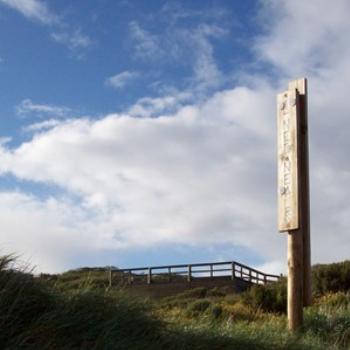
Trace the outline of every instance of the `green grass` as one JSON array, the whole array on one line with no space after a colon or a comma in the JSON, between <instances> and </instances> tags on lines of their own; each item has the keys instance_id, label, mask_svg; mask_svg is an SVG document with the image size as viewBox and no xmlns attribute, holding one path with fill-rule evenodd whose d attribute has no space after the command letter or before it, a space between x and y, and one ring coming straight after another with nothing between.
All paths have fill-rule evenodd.
<instances>
[{"instance_id":1,"label":"green grass","mask_svg":"<svg viewBox=\"0 0 350 350\"><path fill-rule=\"evenodd\" d=\"M15 269L12 257L0 257L0 349L108 349L128 350L187 349L191 350L258 349L299 349L323 349L337 350L350 348L350 295L345 291L320 295L312 307L305 309L305 327L299 334L293 335L286 330L286 316L280 309L285 297L283 284L254 289L241 296L237 295L227 294L227 290L218 288L211 289L199 288L160 300L134 299L119 287L109 288L106 272L87 269L72 271L59 275L45 275L35 279L31 274Z\"/></svg>"}]
</instances>

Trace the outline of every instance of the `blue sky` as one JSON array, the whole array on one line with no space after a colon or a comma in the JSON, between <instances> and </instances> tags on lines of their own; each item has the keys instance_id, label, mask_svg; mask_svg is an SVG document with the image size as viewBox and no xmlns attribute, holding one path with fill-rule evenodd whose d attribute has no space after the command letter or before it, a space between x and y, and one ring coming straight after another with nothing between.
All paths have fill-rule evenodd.
<instances>
[{"instance_id":1,"label":"blue sky","mask_svg":"<svg viewBox=\"0 0 350 350\"><path fill-rule=\"evenodd\" d=\"M310 84L310 136L312 208L313 246L313 262L321 262L345 259L349 208L345 190L350 172L347 160L348 100L343 92L350 82L347 63L350 56L348 16L350 9L348 1L336 0L331 10L324 0L300 1L254 0L244 1L147 1L108 0L90 1L0 0L0 202L1 250L18 254L40 271L58 271L88 265L109 265L124 266L224 260L237 260L274 272L285 271L285 237L276 230L275 95L286 87L288 81L306 75ZM327 11L327 18L320 18L319 11ZM330 243L336 247L338 253L328 250Z\"/></svg>"},{"instance_id":2,"label":"blue sky","mask_svg":"<svg viewBox=\"0 0 350 350\"><path fill-rule=\"evenodd\" d=\"M252 59L249 43L256 30L256 20L258 4L254 1L240 2L227 1L177 2L149 1L145 2L101 1L94 3L79 0L73 4L69 1L48 2L45 7L58 19L43 23L42 17L25 17L9 6L1 6L1 31L0 35L2 58L3 63L1 69L1 114L7 117L6 124L10 132L16 132L23 122L14 119L14 106L28 98L36 104L38 100L49 105L68 106L77 114L97 115L123 110L143 96L159 96L163 89L187 89L195 86L194 76L194 60L199 60L198 55L207 54L223 75L227 75L227 81L220 81L220 87L232 85L237 66L248 65ZM130 73L119 88L115 88L105 80L124 72ZM203 40L203 45L208 45L210 53L198 52L193 46L196 40ZM76 43L68 41L73 38Z\"/></svg>"}]
</instances>

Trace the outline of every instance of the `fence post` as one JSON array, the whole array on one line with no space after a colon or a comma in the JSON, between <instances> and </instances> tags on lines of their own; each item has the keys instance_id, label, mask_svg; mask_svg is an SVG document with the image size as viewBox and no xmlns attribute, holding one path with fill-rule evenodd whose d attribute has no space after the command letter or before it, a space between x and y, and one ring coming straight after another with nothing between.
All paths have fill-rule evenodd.
<instances>
[{"instance_id":1,"label":"fence post","mask_svg":"<svg viewBox=\"0 0 350 350\"><path fill-rule=\"evenodd\" d=\"M109 288L113 287L112 286L112 268L113 267L109 266L108 277L109 284Z\"/></svg>"},{"instance_id":2,"label":"fence post","mask_svg":"<svg viewBox=\"0 0 350 350\"><path fill-rule=\"evenodd\" d=\"M148 268L147 283L147 284L151 284L152 282L152 269L150 268Z\"/></svg>"},{"instance_id":3,"label":"fence post","mask_svg":"<svg viewBox=\"0 0 350 350\"><path fill-rule=\"evenodd\" d=\"M171 281L172 278L171 277L171 267L168 267L168 279L170 283Z\"/></svg>"},{"instance_id":4,"label":"fence post","mask_svg":"<svg viewBox=\"0 0 350 350\"><path fill-rule=\"evenodd\" d=\"M210 264L210 278L213 279L213 266L214 265Z\"/></svg>"},{"instance_id":5,"label":"fence post","mask_svg":"<svg viewBox=\"0 0 350 350\"><path fill-rule=\"evenodd\" d=\"M235 264L233 261L231 264L231 279L234 280L235 278Z\"/></svg>"},{"instance_id":6,"label":"fence post","mask_svg":"<svg viewBox=\"0 0 350 350\"><path fill-rule=\"evenodd\" d=\"M190 282L191 282L192 276L192 266L190 265L188 265L188 272L187 281Z\"/></svg>"}]
</instances>

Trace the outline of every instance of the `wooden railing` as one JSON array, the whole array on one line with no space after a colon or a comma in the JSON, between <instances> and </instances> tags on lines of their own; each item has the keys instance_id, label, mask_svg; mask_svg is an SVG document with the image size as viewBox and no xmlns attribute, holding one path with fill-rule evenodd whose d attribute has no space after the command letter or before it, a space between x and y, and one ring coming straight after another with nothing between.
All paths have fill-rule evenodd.
<instances>
[{"instance_id":1,"label":"wooden railing","mask_svg":"<svg viewBox=\"0 0 350 350\"><path fill-rule=\"evenodd\" d=\"M121 269L110 268L109 275L110 285L115 281L131 284L138 283L171 283L177 281L190 282L196 279L209 279L222 278L239 279L254 284L265 284L278 281L281 276L268 274L245 265L234 261L227 262L204 263L194 264L171 265L146 267L137 268Z\"/></svg>"}]
</instances>

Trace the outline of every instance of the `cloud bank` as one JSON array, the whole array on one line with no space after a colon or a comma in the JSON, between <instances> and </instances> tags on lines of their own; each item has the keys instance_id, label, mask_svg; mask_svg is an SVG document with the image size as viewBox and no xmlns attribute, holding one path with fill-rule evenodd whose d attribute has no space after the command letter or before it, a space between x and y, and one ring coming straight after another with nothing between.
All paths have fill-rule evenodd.
<instances>
[{"instance_id":1,"label":"cloud bank","mask_svg":"<svg viewBox=\"0 0 350 350\"><path fill-rule=\"evenodd\" d=\"M0 148L0 174L10 174L20 180L59 187L60 195L52 194L42 198L17 191L0 193L0 223L6 230L2 239L6 248L25 252L40 269L50 271L59 270L72 264L74 254L85 256L104 249L128 249L133 246L153 246L159 244L189 244L221 242L231 246L239 245L264 258L266 267L272 272L279 272L285 268L285 236L276 232L276 150L275 95L292 79L307 75L310 85L310 130L312 249L313 262L348 259L350 208L347 191L350 173L347 151L350 142L347 133L350 124L348 116L349 104L344 92L350 83L350 72L347 68L350 57L349 40L350 24L345 15L350 12L350 3L339 0L331 9L326 1L305 1L284 2L263 0L260 19L266 31L251 44L257 63L265 67L265 73L252 76L242 73L241 80L247 82L212 94L205 101L177 104L177 100L146 98L122 113L103 116L99 119L81 118L48 122L44 128L31 128L35 135L29 140L13 149L4 142ZM137 43L155 51L158 39L134 23L130 27ZM207 52L206 57L213 58L210 45ZM142 106L144 114L136 115ZM168 112L169 105L178 107ZM318 16L323 10L328 16Z\"/></svg>"}]
</instances>

